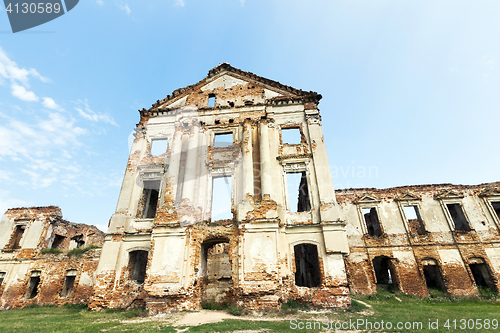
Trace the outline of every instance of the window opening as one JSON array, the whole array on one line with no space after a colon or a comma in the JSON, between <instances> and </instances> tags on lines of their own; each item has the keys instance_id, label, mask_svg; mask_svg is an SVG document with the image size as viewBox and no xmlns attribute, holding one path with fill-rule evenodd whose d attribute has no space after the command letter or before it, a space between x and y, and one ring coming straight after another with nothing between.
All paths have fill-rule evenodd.
<instances>
[{"instance_id":1,"label":"window opening","mask_svg":"<svg viewBox=\"0 0 500 333\"><path fill-rule=\"evenodd\" d=\"M408 205L410 206L405 206L403 207L410 231L415 234L422 235L426 234L425 226L424 225L417 205Z\"/></svg>"},{"instance_id":2,"label":"window opening","mask_svg":"<svg viewBox=\"0 0 500 333\"><path fill-rule=\"evenodd\" d=\"M77 270L67 270L66 275L65 282L61 293L61 297L67 297L71 296L74 290L74 283L76 278L77 272Z\"/></svg>"},{"instance_id":3,"label":"window opening","mask_svg":"<svg viewBox=\"0 0 500 333\"><path fill-rule=\"evenodd\" d=\"M300 144L301 142L301 136L300 129L298 128L283 128L281 129L282 139L282 143L285 144Z\"/></svg>"},{"instance_id":4,"label":"window opening","mask_svg":"<svg viewBox=\"0 0 500 333\"><path fill-rule=\"evenodd\" d=\"M470 261L469 267L473 276L475 282L478 287L489 288L496 290L495 285L492 280L488 267L484 260L480 258L472 258L468 261Z\"/></svg>"},{"instance_id":5,"label":"window opening","mask_svg":"<svg viewBox=\"0 0 500 333\"><path fill-rule=\"evenodd\" d=\"M83 247L85 243L83 239L83 235L77 235L73 237L70 239L76 243L76 248L81 248Z\"/></svg>"},{"instance_id":6,"label":"window opening","mask_svg":"<svg viewBox=\"0 0 500 333\"><path fill-rule=\"evenodd\" d=\"M215 107L215 94L209 94L208 107Z\"/></svg>"},{"instance_id":7,"label":"window opening","mask_svg":"<svg viewBox=\"0 0 500 333\"><path fill-rule=\"evenodd\" d=\"M129 252L129 267L131 274L131 279L136 281L141 284L144 282L146 275L146 269L148 257L148 251L140 250L136 250L138 251L133 251Z\"/></svg>"},{"instance_id":8,"label":"window opening","mask_svg":"<svg viewBox=\"0 0 500 333\"><path fill-rule=\"evenodd\" d=\"M500 202L491 202L493 208L498 218L499 220L500 218Z\"/></svg>"},{"instance_id":9,"label":"window opening","mask_svg":"<svg viewBox=\"0 0 500 333\"><path fill-rule=\"evenodd\" d=\"M17 225L14 231L12 242L12 249L20 249L20 242L23 236L25 230L25 226L23 225Z\"/></svg>"},{"instance_id":10,"label":"window opening","mask_svg":"<svg viewBox=\"0 0 500 333\"><path fill-rule=\"evenodd\" d=\"M36 297L39 291L38 289L40 281L40 277L41 273L40 271L33 271L32 270L31 275L29 282L28 289L26 293L29 299Z\"/></svg>"},{"instance_id":11,"label":"window opening","mask_svg":"<svg viewBox=\"0 0 500 333\"><path fill-rule=\"evenodd\" d=\"M362 212L368 232L368 234L372 237L379 237L382 235L382 231L381 227L376 208L375 207L372 207L368 208L362 208Z\"/></svg>"},{"instance_id":12,"label":"window opening","mask_svg":"<svg viewBox=\"0 0 500 333\"><path fill-rule=\"evenodd\" d=\"M216 133L214 136L214 147L227 147L233 145L233 136L232 132L228 133Z\"/></svg>"},{"instance_id":13,"label":"window opening","mask_svg":"<svg viewBox=\"0 0 500 333\"><path fill-rule=\"evenodd\" d=\"M212 192L212 209L211 220L213 221L227 219L232 219L233 217L231 209L232 208L231 191L231 176L224 176L220 177L213 178L212 183L213 187Z\"/></svg>"},{"instance_id":14,"label":"window opening","mask_svg":"<svg viewBox=\"0 0 500 333\"><path fill-rule=\"evenodd\" d=\"M54 237L54 240L51 247L55 249L59 249L66 238L66 237L59 235L56 234Z\"/></svg>"},{"instance_id":15,"label":"window opening","mask_svg":"<svg viewBox=\"0 0 500 333\"><path fill-rule=\"evenodd\" d=\"M439 267L434 259L426 259L422 261L423 267L423 271L426 284L428 289L437 289L442 291L446 291L442 277Z\"/></svg>"},{"instance_id":16,"label":"window opening","mask_svg":"<svg viewBox=\"0 0 500 333\"><path fill-rule=\"evenodd\" d=\"M5 272L0 272L0 286L2 285L5 278L6 274Z\"/></svg>"},{"instance_id":17,"label":"window opening","mask_svg":"<svg viewBox=\"0 0 500 333\"><path fill-rule=\"evenodd\" d=\"M393 285L397 286L396 274L395 269L389 257L383 256L377 256L372 261L373 268L375 272L376 284L387 285L393 284Z\"/></svg>"},{"instance_id":18,"label":"window opening","mask_svg":"<svg viewBox=\"0 0 500 333\"><path fill-rule=\"evenodd\" d=\"M311 208L308 189L307 176L305 171L301 172L286 173L287 187L289 204L289 208L290 212L302 212L309 211Z\"/></svg>"},{"instance_id":19,"label":"window opening","mask_svg":"<svg viewBox=\"0 0 500 333\"><path fill-rule=\"evenodd\" d=\"M471 230L468 224L465 216L461 206L459 203L454 203L450 204L446 204L446 206L452 218L453 222L455 226L455 230L464 231L469 231Z\"/></svg>"},{"instance_id":20,"label":"window opening","mask_svg":"<svg viewBox=\"0 0 500 333\"><path fill-rule=\"evenodd\" d=\"M143 206L142 207L142 218L153 218L156 216L156 212L158 203L159 195L160 181L144 181L144 187L142 201Z\"/></svg>"},{"instance_id":21,"label":"window opening","mask_svg":"<svg viewBox=\"0 0 500 333\"><path fill-rule=\"evenodd\" d=\"M152 139L151 150L151 155L157 156L165 153L167 149L168 145L168 140L166 139L154 139L153 141Z\"/></svg>"},{"instance_id":22,"label":"window opening","mask_svg":"<svg viewBox=\"0 0 500 333\"><path fill-rule=\"evenodd\" d=\"M321 273L319 263L319 259L318 255L317 246L313 244L300 244L294 246L295 266L295 283L297 286L310 287L319 287L321 283Z\"/></svg>"}]
</instances>

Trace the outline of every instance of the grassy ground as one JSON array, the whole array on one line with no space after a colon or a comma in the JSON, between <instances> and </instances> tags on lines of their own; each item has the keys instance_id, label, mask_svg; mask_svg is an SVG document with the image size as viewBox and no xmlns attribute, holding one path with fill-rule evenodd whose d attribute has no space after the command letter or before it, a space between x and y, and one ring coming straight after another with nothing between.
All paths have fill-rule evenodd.
<instances>
[{"instance_id":1,"label":"grassy ground","mask_svg":"<svg viewBox=\"0 0 500 333\"><path fill-rule=\"evenodd\" d=\"M317 309L310 309L295 302L288 302L279 313L268 313L258 317L251 317L243 313L241 319L227 319L221 322L188 327L173 327L174 321L185 314L181 313L156 320L148 320L146 313L142 310L95 312L88 311L85 306L41 307L33 307L20 310L0 311L0 332L141 332L231 332L235 331L274 332L288 332L292 331L311 332L327 332L337 324L338 332L347 332L354 329L362 331L407 332L491 332L500 331L500 302L491 294L485 293L485 297L473 299L457 298L451 297L435 291L433 297L422 299L400 294L394 294L381 289L379 294L353 298L353 308L347 311L324 311ZM241 313L233 309L228 312ZM361 302L368 304L371 308L365 306ZM397 327L398 323L404 326ZM445 326L448 319L448 327Z\"/></svg>"}]
</instances>

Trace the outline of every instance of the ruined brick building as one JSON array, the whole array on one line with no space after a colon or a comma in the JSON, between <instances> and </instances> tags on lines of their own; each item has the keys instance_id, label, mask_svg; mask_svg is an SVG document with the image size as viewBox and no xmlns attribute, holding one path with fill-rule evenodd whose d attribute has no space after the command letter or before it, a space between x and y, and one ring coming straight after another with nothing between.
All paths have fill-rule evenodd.
<instances>
[{"instance_id":1,"label":"ruined brick building","mask_svg":"<svg viewBox=\"0 0 500 333\"><path fill-rule=\"evenodd\" d=\"M141 111L116 210L111 219L106 236L87 226L69 224L62 219L56 207L8 210L1 222L0 287L2 308L37 303L89 302L92 309L144 306L154 313L174 309L198 309L203 302L232 303L249 308L277 307L291 298L319 306L348 308L351 294L375 293L377 284L392 284L402 292L427 297L429 288L438 288L456 295L477 295L479 286L498 290L500 267L500 183L467 186L446 184L402 187L387 189L362 189L334 190L323 137L318 105L321 95L296 89L237 69L224 62L210 71L206 78L195 84L175 91L146 110ZM103 246L78 258L40 253L45 248L61 248L64 252L83 243Z\"/></svg>"}]
</instances>

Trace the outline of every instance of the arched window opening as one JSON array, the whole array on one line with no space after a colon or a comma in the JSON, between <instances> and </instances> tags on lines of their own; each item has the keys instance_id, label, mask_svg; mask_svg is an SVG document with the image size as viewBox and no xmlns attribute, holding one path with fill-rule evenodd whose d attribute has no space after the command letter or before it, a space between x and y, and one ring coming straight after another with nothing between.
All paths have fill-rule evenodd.
<instances>
[{"instance_id":1,"label":"arched window opening","mask_svg":"<svg viewBox=\"0 0 500 333\"><path fill-rule=\"evenodd\" d=\"M394 266L390 258L385 256L378 256L373 259L372 262L375 273L376 280L376 284L381 285L393 285L397 287L398 283L396 271Z\"/></svg>"},{"instance_id":2,"label":"arched window opening","mask_svg":"<svg viewBox=\"0 0 500 333\"><path fill-rule=\"evenodd\" d=\"M441 291L446 291L444 283L437 261L429 258L422 260L423 270L426 285L429 290L433 289L437 289Z\"/></svg>"},{"instance_id":3,"label":"arched window opening","mask_svg":"<svg viewBox=\"0 0 500 333\"><path fill-rule=\"evenodd\" d=\"M33 271L32 270L30 279L28 284L28 288L25 295L29 299L31 299L37 296L39 291L39 287L41 271Z\"/></svg>"},{"instance_id":4,"label":"arched window opening","mask_svg":"<svg viewBox=\"0 0 500 333\"><path fill-rule=\"evenodd\" d=\"M489 288L495 290L495 285L491 277L490 272L487 265L484 260L485 259L479 258L470 258L469 261L469 267L473 276L475 282L478 287Z\"/></svg>"}]
</instances>

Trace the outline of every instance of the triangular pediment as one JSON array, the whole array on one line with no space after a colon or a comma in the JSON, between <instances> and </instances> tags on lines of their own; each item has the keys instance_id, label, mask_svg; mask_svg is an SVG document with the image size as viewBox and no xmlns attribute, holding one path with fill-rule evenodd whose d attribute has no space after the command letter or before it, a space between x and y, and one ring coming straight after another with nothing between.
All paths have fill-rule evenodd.
<instances>
[{"instance_id":1,"label":"triangular pediment","mask_svg":"<svg viewBox=\"0 0 500 333\"><path fill-rule=\"evenodd\" d=\"M172 94L163 99L156 102L151 109L174 109L190 105L200 108L209 107L209 97L215 96L215 107L233 107L266 104L274 101L287 100L301 100L305 102L312 102L317 104L322 96L312 91L306 92L256 75L250 72L246 72L233 67L227 63L223 63L209 71L207 77L195 84L175 90Z\"/></svg>"},{"instance_id":2,"label":"triangular pediment","mask_svg":"<svg viewBox=\"0 0 500 333\"><path fill-rule=\"evenodd\" d=\"M434 196L436 200L449 199L458 199L463 198L463 194L450 190L443 190Z\"/></svg>"},{"instance_id":3,"label":"triangular pediment","mask_svg":"<svg viewBox=\"0 0 500 333\"><path fill-rule=\"evenodd\" d=\"M415 194L409 192L405 192L395 198L396 201L408 201L417 200L421 200L421 198Z\"/></svg>"},{"instance_id":4,"label":"triangular pediment","mask_svg":"<svg viewBox=\"0 0 500 333\"><path fill-rule=\"evenodd\" d=\"M481 197L500 197L500 190L497 188L484 188L479 195Z\"/></svg>"},{"instance_id":5,"label":"triangular pediment","mask_svg":"<svg viewBox=\"0 0 500 333\"><path fill-rule=\"evenodd\" d=\"M355 199L354 202L356 204L372 203L376 203L380 202L380 199L370 194L364 194Z\"/></svg>"}]
</instances>

